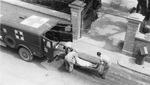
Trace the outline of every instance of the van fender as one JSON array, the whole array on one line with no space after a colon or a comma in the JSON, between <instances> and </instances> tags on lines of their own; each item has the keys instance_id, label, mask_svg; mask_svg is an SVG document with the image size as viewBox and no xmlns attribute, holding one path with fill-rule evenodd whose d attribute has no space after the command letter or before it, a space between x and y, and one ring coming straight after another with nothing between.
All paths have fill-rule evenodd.
<instances>
[{"instance_id":1,"label":"van fender","mask_svg":"<svg viewBox=\"0 0 150 85\"><path fill-rule=\"evenodd\" d=\"M16 45L18 46L16 47L18 51L21 47L27 48L26 49L31 53L29 54L33 55L32 51L26 46L22 44L18 44L20 45Z\"/></svg>"}]
</instances>

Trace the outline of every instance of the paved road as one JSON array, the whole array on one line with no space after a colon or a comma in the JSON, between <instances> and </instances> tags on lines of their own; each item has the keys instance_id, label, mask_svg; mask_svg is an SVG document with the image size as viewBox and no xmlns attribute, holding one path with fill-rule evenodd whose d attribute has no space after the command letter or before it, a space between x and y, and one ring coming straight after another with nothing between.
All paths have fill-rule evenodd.
<instances>
[{"instance_id":1,"label":"paved road","mask_svg":"<svg viewBox=\"0 0 150 85\"><path fill-rule=\"evenodd\" d=\"M3 85L26 85L49 85L47 84L54 85L148 85L148 82L150 85L149 77L137 74L132 72L130 73L118 68L114 68L115 65L112 66L107 76L107 79L104 80L97 76L95 72L91 70L86 70L82 68L78 67L76 67L73 73L68 73L64 68L63 64L63 60L57 60L53 62L44 65L40 63L42 63L43 59L39 58L36 58L32 61L34 62L26 62L21 59L20 58L15 50L3 47L1 47L0 55L1 53L0 59L1 61L0 62L1 80L0 84Z\"/></svg>"}]
</instances>

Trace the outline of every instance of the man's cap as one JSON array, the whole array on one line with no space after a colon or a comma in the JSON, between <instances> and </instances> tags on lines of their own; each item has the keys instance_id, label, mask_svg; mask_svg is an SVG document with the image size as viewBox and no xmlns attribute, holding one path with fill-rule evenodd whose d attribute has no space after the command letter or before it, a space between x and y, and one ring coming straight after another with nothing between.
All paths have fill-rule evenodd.
<instances>
[{"instance_id":1,"label":"man's cap","mask_svg":"<svg viewBox=\"0 0 150 85\"><path fill-rule=\"evenodd\" d=\"M101 55L101 52L97 52L97 55Z\"/></svg>"},{"instance_id":2,"label":"man's cap","mask_svg":"<svg viewBox=\"0 0 150 85\"><path fill-rule=\"evenodd\" d=\"M72 47L72 42L68 42L64 45L67 47L73 48Z\"/></svg>"}]
</instances>

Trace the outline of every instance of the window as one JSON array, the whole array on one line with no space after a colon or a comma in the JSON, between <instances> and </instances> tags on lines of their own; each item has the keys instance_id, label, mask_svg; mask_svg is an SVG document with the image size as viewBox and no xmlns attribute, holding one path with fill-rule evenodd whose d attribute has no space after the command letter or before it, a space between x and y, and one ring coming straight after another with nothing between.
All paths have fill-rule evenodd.
<instances>
[{"instance_id":1,"label":"window","mask_svg":"<svg viewBox=\"0 0 150 85\"><path fill-rule=\"evenodd\" d=\"M51 43L48 41L47 40L46 46L49 48L51 48Z\"/></svg>"},{"instance_id":2,"label":"window","mask_svg":"<svg viewBox=\"0 0 150 85\"><path fill-rule=\"evenodd\" d=\"M3 32L7 33L7 32L6 28L3 28Z\"/></svg>"},{"instance_id":3,"label":"window","mask_svg":"<svg viewBox=\"0 0 150 85\"><path fill-rule=\"evenodd\" d=\"M66 26L65 29L66 32L71 32L72 30L71 26Z\"/></svg>"}]
</instances>

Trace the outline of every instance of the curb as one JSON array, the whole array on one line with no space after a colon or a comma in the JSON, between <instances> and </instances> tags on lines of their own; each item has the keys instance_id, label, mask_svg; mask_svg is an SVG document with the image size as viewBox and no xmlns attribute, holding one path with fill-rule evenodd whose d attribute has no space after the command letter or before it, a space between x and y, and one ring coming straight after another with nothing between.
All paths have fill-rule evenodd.
<instances>
[{"instance_id":1,"label":"curb","mask_svg":"<svg viewBox=\"0 0 150 85\"><path fill-rule=\"evenodd\" d=\"M149 72L150 72L150 67L147 68L145 65L143 66L142 64L141 66L137 65L134 62L132 62L133 64L132 64L131 63L129 64L129 60L128 61L125 61L125 58L122 58L122 57L118 59L118 61L117 62L119 66L124 67L124 68L134 71L134 72L140 73L140 74L146 75L146 76L150 76L150 73ZM126 59L128 59L128 57ZM124 63L123 61L125 61ZM149 72L148 72L149 69ZM133 59L134 60L134 58ZM131 59L131 58L130 58ZM129 65L128 64L129 64ZM145 69L144 68L145 68Z\"/></svg>"}]
</instances>

